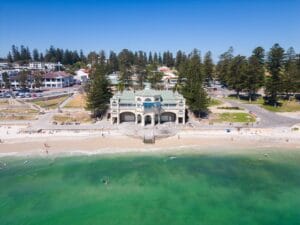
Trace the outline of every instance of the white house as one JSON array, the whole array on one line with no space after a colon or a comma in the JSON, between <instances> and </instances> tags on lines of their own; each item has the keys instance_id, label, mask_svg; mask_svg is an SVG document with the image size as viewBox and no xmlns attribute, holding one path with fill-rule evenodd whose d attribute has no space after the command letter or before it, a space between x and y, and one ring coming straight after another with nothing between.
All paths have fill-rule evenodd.
<instances>
[{"instance_id":1,"label":"white house","mask_svg":"<svg viewBox=\"0 0 300 225\"><path fill-rule=\"evenodd\" d=\"M89 76L89 72L87 70L83 69L78 69L80 70L76 71L76 76L75 74L74 79L79 81L82 82L86 82L88 80Z\"/></svg>"},{"instance_id":2,"label":"white house","mask_svg":"<svg viewBox=\"0 0 300 225\"><path fill-rule=\"evenodd\" d=\"M44 62L30 62L28 68L28 69L39 70L55 70L57 68L61 68L63 66L60 62L56 63Z\"/></svg>"},{"instance_id":3,"label":"white house","mask_svg":"<svg viewBox=\"0 0 300 225\"><path fill-rule=\"evenodd\" d=\"M111 98L110 103L110 109L111 123L133 122L142 126L149 124L154 125L158 123L169 122L173 122L178 123L185 124L185 100L183 96L177 92L175 92L168 90L155 90L147 88L141 91L130 91L126 90L122 92L118 92Z\"/></svg>"},{"instance_id":4,"label":"white house","mask_svg":"<svg viewBox=\"0 0 300 225\"><path fill-rule=\"evenodd\" d=\"M44 75L44 82L43 80L44 87L51 88L61 88L71 86L74 84L74 79L72 75L67 73L63 71L58 71L54 72L49 72Z\"/></svg>"}]
</instances>

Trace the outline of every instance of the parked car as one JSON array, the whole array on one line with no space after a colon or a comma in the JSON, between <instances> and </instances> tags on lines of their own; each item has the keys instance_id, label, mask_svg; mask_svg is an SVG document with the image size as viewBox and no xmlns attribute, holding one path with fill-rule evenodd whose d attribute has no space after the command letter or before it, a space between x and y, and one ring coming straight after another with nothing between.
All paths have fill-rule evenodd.
<instances>
[{"instance_id":1,"label":"parked car","mask_svg":"<svg viewBox=\"0 0 300 225\"><path fill-rule=\"evenodd\" d=\"M10 93L5 93L4 96L5 98L9 98L12 97Z\"/></svg>"},{"instance_id":2,"label":"parked car","mask_svg":"<svg viewBox=\"0 0 300 225\"><path fill-rule=\"evenodd\" d=\"M31 98L31 94L29 93L25 93L25 97L27 98Z\"/></svg>"},{"instance_id":3,"label":"parked car","mask_svg":"<svg viewBox=\"0 0 300 225\"><path fill-rule=\"evenodd\" d=\"M21 98L25 98L25 93L21 92L20 91L18 96Z\"/></svg>"}]
</instances>

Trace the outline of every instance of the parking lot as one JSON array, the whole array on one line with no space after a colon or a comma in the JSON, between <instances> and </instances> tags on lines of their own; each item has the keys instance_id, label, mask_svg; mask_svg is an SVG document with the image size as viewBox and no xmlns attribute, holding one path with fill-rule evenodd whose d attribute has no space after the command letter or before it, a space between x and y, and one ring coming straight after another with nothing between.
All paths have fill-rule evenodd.
<instances>
[{"instance_id":1,"label":"parking lot","mask_svg":"<svg viewBox=\"0 0 300 225\"><path fill-rule=\"evenodd\" d=\"M4 89L0 90L0 98L20 98L24 99L39 98L48 97L57 96L65 94L69 94L73 93L78 90L78 88L81 86L74 86L70 87L64 88L57 89L59 88L51 89L27 89L29 88L23 89L18 89L12 90Z\"/></svg>"}]
</instances>

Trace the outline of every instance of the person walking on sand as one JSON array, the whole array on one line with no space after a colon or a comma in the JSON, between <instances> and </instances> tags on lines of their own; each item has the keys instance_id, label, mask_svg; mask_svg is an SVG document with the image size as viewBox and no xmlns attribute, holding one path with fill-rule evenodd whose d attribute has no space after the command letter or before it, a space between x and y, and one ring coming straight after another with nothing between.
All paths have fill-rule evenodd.
<instances>
[{"instance_id":1,"label":"person walking on sand","mask_svg":"<svg viewBox=\"0 0 300 225\"><path fill-rule=\"evenodd\" d=\"M45 152L48 156L49 152L48 149L50 148L50 144L49 146L46 142L45 144L44 142Z\"/></svg>"},{"instance_id":2,"label":"person walking on sand","mask_svg":"<svg viewBox=\"0 0 300 225\"><path fill-rule=\"evenodd\" d=\"M44 147L46 148L50 148L50 146L46 143L44 143Z\"/></svg>"}]
</instances>

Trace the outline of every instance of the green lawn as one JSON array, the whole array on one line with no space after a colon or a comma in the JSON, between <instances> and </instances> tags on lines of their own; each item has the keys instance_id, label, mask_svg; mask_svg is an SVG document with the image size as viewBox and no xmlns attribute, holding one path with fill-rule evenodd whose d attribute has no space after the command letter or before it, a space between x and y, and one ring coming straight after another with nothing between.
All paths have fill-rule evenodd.
<instances>
[{"instance_id":1,"label":"green lawn","mask_svg":"<svg viewBox=\"0 0 300 225\"><path fill-rule=\"evenodd\" d=\"M231 100L236 100L242 102L240 103L255 104L262 104L264 103L264 99L261 97L257 98L255 101L251 101L251 102L248 100L243 98L243 99L241 98L239 99L233 96L229 96L225 98Z\"/></svg>"},{"instance_id":2,"label":"green lawn","mask_svg":"<svg viewBox=\"0 0 300 225\"><path fill-rule=\"evenodd\" d=\"M214 122L218 122L220 123L225 122L238 123L236 122L243 123L255 122L255 117L253 115L246 113L238 112L240 113L222 113L216 114L217 116L217 118L212 121Z\"/></svg>"},{"instance_id":3,"label":"green lawn","mask_svg":"<svg viewBox=\"0 0 300 225\"><path fill-rule=\"evenodd\" d=\"M291 101L283 100L285 101L280 101L280 102L282 105L278 107L275 107L270 105L266 105L262 104L261 106L265 109L274 112L293 112L300 111L300 102L294 101L296 100Z\"/></svg>"},{"instance_id":4,"label":"green lawn","mask_svg":"<svg viewBox=\"0 0 300 225\"><path fill-rule=\"evenodd\" d=\"M223 103L223 102L217 99L211 98L209 100L209 107L220 105Z\"/></svg>"},{"instance_id":5,"label":"green lawn","mask_svg":"<svg viewBox=\"0 0 300 225\"><path fill-rule=\"evenodd\" d=\"M281 106L277 107L271 106L273 105L268 105L264 104L264 99L261 97L259 98L255 101L249 102L248 100L242 99L237 99L236 97L230 96L225 99L236 100L243 103L252 104L257 104L261 106L263 108L270 111L275 112L293 112L300 111L300 102L295 100L287 101L289 100L280 100L279 103L281 103Z\"/></svg>"}]
</instances>

